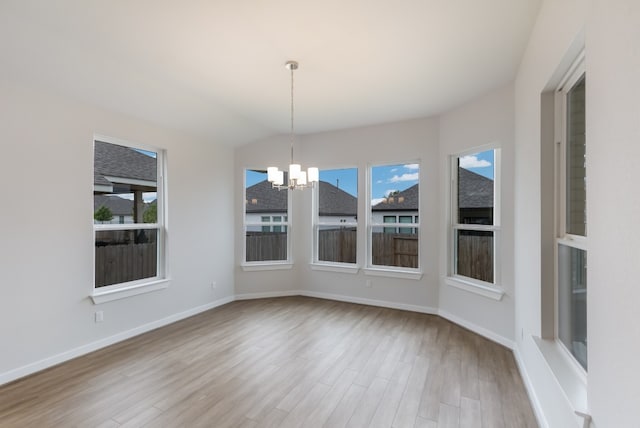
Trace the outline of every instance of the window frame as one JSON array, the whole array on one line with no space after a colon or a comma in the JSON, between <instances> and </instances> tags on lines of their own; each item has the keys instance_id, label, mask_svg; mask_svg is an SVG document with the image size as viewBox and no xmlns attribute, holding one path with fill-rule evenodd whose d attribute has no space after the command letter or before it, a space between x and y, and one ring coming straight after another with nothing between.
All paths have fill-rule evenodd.
<instances>
[{"instance_id":1,"label":"window frame","mask_svg":"<svg viewBox=\"0 0 640 428\"><path fill-rule=\"evenodd\" d=\"M560 246L584 251L588 255L588 221L585 225L585 236L567 232L567 199L568 195L567 188L568 175L567 154L567 137L568 125L567 110L568 106L567 97L569 93L580 80L586 77L585 57L583 51L561 80L555 92L554 100L555 124L554 134L556 145L554 160L555 177L554 181L555 199L554 213L555 217L554 228L554 341L564 357L577 372L585 382L588 371L578 360L560 338L560 291L559 276L561 268L560 263ZM585 213L587 208L586 202L587 198L585 190ZM588 333L588 317L585 328ZM588 300L588 290L585 288L585 293ZM587 366L588 364L588 345L587 347Z\"/></svg>"},{"instance_id":2,"label":"window frame","mask_svg":"<svg viewBox=\"0 0 640 428\"><path fill-rule=\"evenodd\" d=\"M139 150L149 151L156 153L156 196L157 214L156 223L117 223L101 224L93 222L93 242L95 248L96 234L101 231L134 230L156 230L157 247L156 252L156 276L97 287L95 274L96 262L95 249L92 255L93 274L92 289L90 296L95 305L161 289L167 288L169 283L167 267L167 251L166 247L167 225L167 197L166 193L167 183L167 155L166 150L158 147L103 135L94 134L92 142L92 154L95 162L95 142L97 141Z\"/></svg>"},{"instance_id":3,"label":"window frame","mask_svg":"<svg viewBox=\"0 0 640 428\"><path fill-rule=\"evenodd\" d=\"M498 300L505 294L502 288L501 265L501 189L502 149L496 143L479 146L450 155L449 160L450 194L450 207L448 240L449 244L448 259L448 272L447 283L458 288ZM465 156L478 154L492 149L494 153L494 188L493 225L465 224L459 223L458 212L458 175L459 159ZM456 273L458 252L457 233L463 230L493 232L493 283L466 276Z\"/></svg>"},{"instance_id":4,"label":"window frame","mask_svg":"<svg viewBox=\"0 0 640 428\"><path fill-rule=\"evenodd\" d=\"M364 272L367 275L393 277L397 278L418 280L422 278L423 273L423 269L421 244L422 240L420 223L416 221L421 217L422 189L422 163L420 159L410 159L403 161L398 161L372 162L368 163L366 173L366 242L366 261ZM380 167L398 165L409 165L411 164L417 164L419 173L418 184L418 204L417 213L412 214L414 222L410 223L399 223L397 216L399 215L395 213L396 221L393 223L385 223L383 218L382 222L374 222L371 202L373 197L373 190L372 186L373 174L373 168ZM418 242L417 248L418 252L417 257L418 267L414 268L384 265L379 265L373 264L373 231L378 227L384 234L385 228L399 230L400 227L415 229Z\"/></svg>"},{"instance_id":5,"label":"window frame","mask_svg":"<svg viewBox=\"0 0 640 428\"><path fill-rule=\"evenodd\" d=\"M287 212L279 215L283 220L277 222L273 221L274 216L270 214L270 222L265 224L262 220L265 215L260 214L260 221L251 222L247 222L246 207L247 196L246 192L247 188L247 170L260 171L264 171L266 180L266 168L252 167L244 167L242 170L242 180L243 186L242 191L243 195L242 200L242 215L243 219L242 226L242 261L240 265L243 271L291 269L293 265L292 250L292 233L293 229L292 220L292 204L291 189L277 190L287 192ZM246 256L247 252L246 235L248 227L259 227L262 232L264 227L269 227L269 231L273 231L275 227L284 227L287 233L286 248L287 258L283 260L246 261Z\"/></svg>"},{"instance_id":6,"label":"window frame","mask_svg":"<svg viewBox=\"0 0 640 428\"><path fill-rule=\"evenodd\" d=\"M361 246L358 238L356 242L356 261L353 263L319 260L319 235L321 227L352 227L356 229L356 236L359 236L359 217L356 211L356 219L352 221L344 221L340 220L334 221L320 221L319 211L320 207L320 181L312 188L312 256L311 263L312 269L319 270L332 270L340 272L357 273L359 269L358 256ZM355 170L357 185L357 192L356 199L360 199L360 172L358 166L340 166L324 168L320 168L320 174L322 171L341 170ZM356 207L359 208L359 200Z\"/></svg>"}]
</instances>

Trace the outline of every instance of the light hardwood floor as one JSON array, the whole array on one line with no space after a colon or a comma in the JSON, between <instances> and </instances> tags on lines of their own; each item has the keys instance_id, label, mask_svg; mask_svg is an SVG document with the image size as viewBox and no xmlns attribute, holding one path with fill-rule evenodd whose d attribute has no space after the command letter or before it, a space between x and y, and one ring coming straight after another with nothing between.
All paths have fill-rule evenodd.
<instances>
[{"instance_id":1,"label":"light hardwood floor","mask_svg":"<svg viewBox=\"0 0 640 428\"><path fill-rule=\"evenodd\" d=\"M537 427L536 422L511 351L436 316L304 297L293 297L235 302L117 344L4 386L0 388L0 427L282 427L481 427L488 428Z\"/></svg>"}]
</instances>

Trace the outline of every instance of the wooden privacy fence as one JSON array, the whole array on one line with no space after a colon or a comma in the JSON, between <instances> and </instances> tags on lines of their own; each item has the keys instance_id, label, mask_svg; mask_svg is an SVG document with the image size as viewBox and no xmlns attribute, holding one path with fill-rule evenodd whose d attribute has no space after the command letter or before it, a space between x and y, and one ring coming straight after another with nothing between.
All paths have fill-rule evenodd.
<instances>
[{"instance_id":1,"label":"wooden privacy fence","mask_svg":"<svg viewBox=\"0 0 640 428\"><path fill-rule=\"evenodd\" d=\"M418 268L418 235L412 234L382 233L372 233L372 263L376 265L414 268Z\"/></svg>"},{"instance_id":2,"label":"wooden privacy fence","mask_svg":"<svg viewBox=\"0 0 640 428\"><path fill-rule=\"evenodd\" d=\"M345 228L343 229L338 229L320 230L318 242L318 260L323 261L346 263L356 263L356 257L357 231L353 228Z\"/></svg>"},{"instance_id":3,"label":"wooden privacy fence","mask_svg":"<svg viewBox=\"0 0 640 428\"><path fill-rule=\"evenodd\" d=\"M287 260L287 232L247 232L246 237L246 261L262 261Z\"/></svg>"},{"instance_id":4,"label":"wooden privacy fence","mask_svg":"<svg viewBox=\"0 0 640 428\"><path fill-rule=\"evenodd\" d=\"M458 235L458 256L456 273L473 278L493 283L493 236L490 232L462 231ZM373 265L418 268L418 251L419 243L417 234L385 233L372 233L372 261ZM318 257L321 261L356 263L357 233L356 229L350 228L341 229L319 230ZM246 239L246 261L286 260L287 237L286 232L247 232Z\"/></svg>"},{"instance_id":5,"label":"wooden privacy fence","mask_svg":"<svg viewBox=\"0 0 640 428\"><path fill-rule=\"evenodd\" d=\"M113 284L131 281L144 278L155 277L157 274L157 246L155 242L152 243L104 245L95 247L95 287L100 287Z\"/></svg>"},{"instance_id":6,"label":"wooden privacy fence","mask_svg":"<svg viewBox=\"0 0 640 428\"><path fill-rule=\"evenodd\" d=\"M493 275L493 233L482 231L458 231L458 245L457 274L492 283L494 278Z\"/></svg>"}]
</instances>

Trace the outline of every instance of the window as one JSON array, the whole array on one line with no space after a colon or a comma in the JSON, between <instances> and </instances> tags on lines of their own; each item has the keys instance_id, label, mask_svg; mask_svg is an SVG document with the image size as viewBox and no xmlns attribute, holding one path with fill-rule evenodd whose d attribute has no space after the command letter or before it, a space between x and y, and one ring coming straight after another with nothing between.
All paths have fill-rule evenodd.
<instances>
[{"instance_id":1,"label":"window","mask_svg":"<svg viewBox=\"0 0 640 428\"><path fill-rule=\"evenodd\" d=\"M419 226L418 222L419 210L419 163L414 163L372 166L370 170L369 225L369 251L368 264L372 267L400 270L410 270L419 268Z\"/></svg>"},{"instance_id":2,"label":"window","mask_svg":"<svg viewBox=\"0 0 640 428\"><path fill-rule=\"evenodd\" d=\"M557 154L557 196L556 216L558 220L556 242L556 258L557 268L556 275L557 316L556 337L584 369L587 369L587 226L586 199L587 195L586 180L586 118L585 114L586 100L586 80L584 72L584 65L580 65L576 70L568 76L557 92L556 99L559 123L557 141L561 142Z\"/></svg>"},{"instance_id":3,"label":"window","mask_svg":"<svg viewBox=\"0 0 640 428\"><path fill-rule=\"evenodd\" d=\"M490 149L484 151L457 155L452 158L452 217L451 240L452 256L450 266L450 270L453 275L485 283L496 284L496 255L497 233L499 229L499 207L497 202L499 193L499 149Z\"/></svg>"},{"instance_id":4,"label":"window","mask_svg":"<svg viewBox=\"0 0 640 428\"><path fill-rule=\"evenodd\" d=\"M316 198L314 221L315 255L314 263L344 263L355 264L357 252L357 168L347 168L345 169L335 169L319 170L319 181L315 192Z\"/></svg>"},{"instance_id":5,"label":"window","mask_svg":"<svg viewBox=\"0 0 640 428\"><path fill-rule=\"evenodd\" d=\"M289 261L289 241L288 231L289 191L273 189L271 185L267 180L267 172L262 170L248 169L245 172L245 213L244 220L245 242L245 263L275 262Z\"/></svg>"},{"instance_id":6,"label":"window","mask_svg":"<svg viewBox=\"0 0 640 428\"><path fill-rule=\"evenodd\" d=\"M163 254L164 231L163 220L163 152L159 150L148 150L127 145L121 142L115 144L104 139L94 141L94 240L95 244L94 281L94 288L110 287L123 284L132 285L164 277Z\"/></svg>"}]
</instances>

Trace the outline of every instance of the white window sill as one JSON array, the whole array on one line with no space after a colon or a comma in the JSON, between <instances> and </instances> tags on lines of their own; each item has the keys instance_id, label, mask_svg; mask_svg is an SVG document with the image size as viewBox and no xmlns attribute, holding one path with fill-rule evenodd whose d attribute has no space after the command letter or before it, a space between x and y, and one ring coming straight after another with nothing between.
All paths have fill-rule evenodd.
<instances>
[{"instance_id":1,"label":"white window sill","mask_svg":"<svg viewBox=\"0 0 640 428\"><path fill-rule=\"evenodd\" d=\"M456 277L446 277L445 282L447 285L497 301L501 301L505 293L505 292L502 288L495 286L489 286L463 279Z\"/></svg>"},{"instance_id":2,"label":"white window sill","mask_svg":"<svg viewBox=\"0 0 640 428\"><path fill-rule=\"evenodd\" d=\"M247 263L241 264L242 271L257 271L280 270L288 270L293 268L293 262L273 262L271 263Z\"/></svg>"},{"instance_id":3,"label":"white window sill","mask_svg":"<svg viewBox=\"0 0 640 428\"><path fill-rule=\"evenodd\" d=\"M587 378L586 373L568 354L555 340L544 339L534 336L533 339L547 364L572 407L574 411L584 414L588 414L587 387Z\"/></svg>"},{"instance_id":4,"label":"white window sill","mask_svg":"<svg viewBox=\"0 0 640 428\"><path fill-rule=\"evenodd\" d=\"M340 273L357 274L359 271L359 266L354 264L347 264L343 263L341 264L319 263L311 263L310 266L312 270L321 271L337 272Z\"/></svg>"},{"instance_id":5,"label":"white window sill","mask_svg":"<svg viewBox=\"0 0 640 428\"><path fill-rule=\"evenodd\" d=\"M90 296L94 304L100 304L129 297L168 288L171 279L161 279L148 282L114 289L103 290L99 289L94 290L93 294Z\"/></svg>"},{"instance_id":6,"label":"white window sill","mask_svg":"<svg viewBox=\"0 0 640 428\"><path fill-rule=\"evenodd\" d=\"M369 267L362 269L365 275L386 277L406 279L419 280L422 278L423 272L416 270L402 270L398 269L376 268Z\"/></svg>"}]
</instances>

